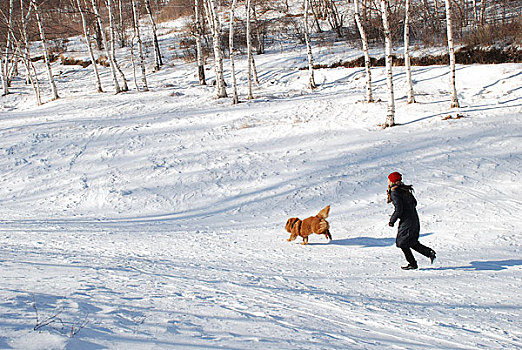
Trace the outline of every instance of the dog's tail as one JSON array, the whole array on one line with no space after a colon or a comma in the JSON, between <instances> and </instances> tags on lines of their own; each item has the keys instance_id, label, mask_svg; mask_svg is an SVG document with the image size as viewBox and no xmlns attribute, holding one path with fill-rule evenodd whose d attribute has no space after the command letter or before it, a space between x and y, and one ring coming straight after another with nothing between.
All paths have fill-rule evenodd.
<instances>
[{"instance_id":1,"label":"dog's tail","mask_svg":"<svg viewBox=\"0 0 522 350\"><path fill-rule=\"evenodd\" d=\"M326 219L328 217L330 209L330 205L328 205L320 211L317 215L317 217L324 219Z\"/></svg>"}]
</instances>

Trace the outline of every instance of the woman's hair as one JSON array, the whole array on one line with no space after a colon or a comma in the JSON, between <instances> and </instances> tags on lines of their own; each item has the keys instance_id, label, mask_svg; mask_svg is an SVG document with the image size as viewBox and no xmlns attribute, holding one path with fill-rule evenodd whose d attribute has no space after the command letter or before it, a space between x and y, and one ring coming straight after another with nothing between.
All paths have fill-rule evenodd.
<instances>
[{"instance_id":1,"label":"woman's hair","mask_svg":"<svg viewBox=\"0 0 522 350\"><path fill-rule=\"evenodd\" d=\"M406 185L401 181L397 181L397 182L390 185L387 190L387 203L391 203L392 202L391 197L391 191L396 189L400 189L401 190L406 191L412 194L414 193L414 190L412 185Z\"/></svg>"}]
</instances>

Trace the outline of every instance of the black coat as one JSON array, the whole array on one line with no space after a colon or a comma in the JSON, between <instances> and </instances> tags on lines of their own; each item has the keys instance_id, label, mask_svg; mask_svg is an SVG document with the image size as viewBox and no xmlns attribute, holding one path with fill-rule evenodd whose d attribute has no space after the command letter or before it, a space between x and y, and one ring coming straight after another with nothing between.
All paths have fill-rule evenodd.
<instances>
[{"instance_id":1,"label":"black coat","mask_svg":"<svg viewBox=\"0 0 522 350\"><path fill-rule=\"evenodd\" d=\"M397 186L393 186L390 190L391 199L395 207L395 209L390 219L390 223L393 224L399 219L400 219L396 241L396 246L400 248L410 247L419 241L420 224L419 219L416 209L417 202L410 190L412 188L402 185Z\"/></svg>"}]
</instances>

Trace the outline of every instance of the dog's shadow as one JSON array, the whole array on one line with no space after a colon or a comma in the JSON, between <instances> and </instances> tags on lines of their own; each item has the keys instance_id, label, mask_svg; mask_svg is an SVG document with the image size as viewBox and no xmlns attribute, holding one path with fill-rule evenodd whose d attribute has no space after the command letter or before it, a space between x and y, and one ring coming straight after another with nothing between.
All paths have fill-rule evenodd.
<instances>
[{"instance_id":1,"label":"dog's shadow","mask_svg":"<svg viewBox=\"0 0 522 350\"><path fill-rule=\"evenodd\" d=\"M357 246L365 248L378 247L387 247L395 245L395 238L393 237L386 238L364 237L353 237L355 238L339 239L334 239L328 242L320 242L308 243L308 245L328 245L351 246ZM434 233L426 233L419 236L425 237L430 235Z\"/></svg>"}]
</instances>

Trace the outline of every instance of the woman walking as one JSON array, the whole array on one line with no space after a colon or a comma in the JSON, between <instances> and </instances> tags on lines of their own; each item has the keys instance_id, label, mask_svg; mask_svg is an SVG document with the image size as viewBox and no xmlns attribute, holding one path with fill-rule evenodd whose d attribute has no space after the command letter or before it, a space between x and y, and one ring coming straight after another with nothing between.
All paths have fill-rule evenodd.
<instances>
[{"instance_id":1,"label":"woman walking","mask_svg":"<svg viewBox=\"0 0 522 350\"><path fill-rule=\"evenodd\" d=\"M402 250L409 265L401 267L405 270L411 270L419 268L415 259L411 250L412 249L429 258L432 264L436 257L436 254L434 250L421 244L419 240L420 225L418 215L416 210L417 202L413 194L413 187L410 185L405 185L402 181L402 175L397 172L393 172L388 177L388 188L387 192L388 198L388 203L393 202L395 209L389 221L389 226L393 227L396 221L400 219L399 223L398 232L396 239L396 246Z\"/></svg>"}]
</instances>

